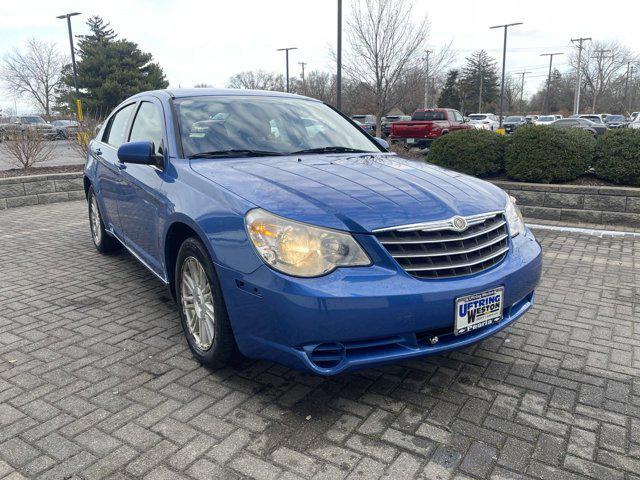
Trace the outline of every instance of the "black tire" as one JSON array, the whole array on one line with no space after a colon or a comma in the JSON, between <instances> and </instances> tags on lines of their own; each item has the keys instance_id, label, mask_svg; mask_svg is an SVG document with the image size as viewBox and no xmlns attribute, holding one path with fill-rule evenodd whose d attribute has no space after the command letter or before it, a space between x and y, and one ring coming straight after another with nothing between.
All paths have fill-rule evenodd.
<instances>
[{"instance_id":1,"label":"black tire","mask_svg":"<svg viewBox=\"0 0 640 480\"><path fill-rule=\"evenodd\" d=\"M95 247L100 253L105 254L111 253L117 251L122 247L118 240L111 236L105 229L101 214L99 210L99 206L92 185L89 189L87 197L88 203L88 209L90 229L93 242ZM97 220L94 220L94 217L97 213Z\"/></svg>"},{"instance_id":2,"label":"black tire","mask_svg":"<svg viewBox=\"0 0 640 480\"><path fill-rule=\"evenodd\" d=\"M191 351L200 363L212 369L219 369L233 363L241 357L239 353L228 315L226 307L215 269L206 249L199 239L191 237L183 242L178 253L174 273L176 298L184 333ZM187 315L183 299L183 269L187 268L186 263L195 259L204 270L210 288L211 298L213 305L213 338L208 348L202 348L198 340L188 325Z\"/></svg>"}]
</instances>

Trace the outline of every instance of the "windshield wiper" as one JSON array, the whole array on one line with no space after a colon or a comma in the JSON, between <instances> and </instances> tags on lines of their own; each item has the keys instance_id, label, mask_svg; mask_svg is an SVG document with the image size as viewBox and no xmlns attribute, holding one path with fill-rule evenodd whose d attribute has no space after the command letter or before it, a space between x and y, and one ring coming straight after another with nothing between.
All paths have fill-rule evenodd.
<instances>
[{"instance_id":1,"label":"windshield wiper","mask_svg":"<svg viewBox=\"0 0 640 480\"><path fill-rule=\"evenodd\" d=\"M246 149L231 149L227 150L221 150L217 151L201 152L188 156L189 159L207 158L228 157L251 157L274 156L280 156L285 154L280 152Z\"/></svg>"},{"instance_id":2,"label":"windshield wiper","mask_svg":"<svg viewBox=\"0 0 640 480\"><path fill-rule=\"evenodd\" d=\"M328 146L326 147L313 148L290 152L290 155L313 153L374 153L363 150L340 146Z\"/></svg>"}]
</instances>

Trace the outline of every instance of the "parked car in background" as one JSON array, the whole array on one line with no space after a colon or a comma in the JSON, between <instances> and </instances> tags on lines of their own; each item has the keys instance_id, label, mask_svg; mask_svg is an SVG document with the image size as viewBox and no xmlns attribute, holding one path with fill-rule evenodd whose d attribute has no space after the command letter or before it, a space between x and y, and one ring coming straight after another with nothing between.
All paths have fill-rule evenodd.
<instances>
[{"instance_id":1,"label":"parked car in background","mask_svg":"<svg viewBox=\"0 0 640 480\"><path fill-rule=\"evenodd\" d=\"M410 121L396 122L392 124L391 128L390 139L392 143L403 143L408 147L426 148L436 139L443 135L459 130L475 128L465 122L463 116L459 111L451 109L418 109L413 114Z\"/></svg>"},{"instance_id":2,"label":"parked car in background","mask_svg":"<svg viewBox=\"0 0 640 480\"><path fill-rule=\"evenodd\" d=\"M55 139L66 139L71 138L77 134L79 127L78 122L73 120L56 120L50 123L54 127L55 133Z\"/></svg>"},{"instance_id":3,"label":"parked car in background","mask_svg":"<svg viewBox=\"0 0 640 480\"><path fill-rule=\"evenodd\" d=\"M636 115L634 120L628 124L628 128L636 129L640 129L640 115Z\"/></svg>"},{"instance_id":4,"label":"parked car in background","mask_svg":"<svg viewBox=\"0 0 640 480\"><path fill-rule=\"evenodd\" d=\"M605 125L605 118L604 120L605 115L597 114L582 114L578 116L578 118L582 118L590 121L597 124L601 124Z\"/></svg>"},{"instance_id":5,"label":"parked car in background","mask_svg":"<svg viewBox=\"0 0 640 480\"><path fill-rule=\"evenodd\" d=\"M407 121L411 120L411 115L389 115L381 118L381 128L383 137L389 137L391 129L391 124L395 122L402 121Z\"/></svg>"},{"instance_id":6,"label":"parked car in background","mask_svg":"<svg viewBox=\"0 0 640 480\"><path fill-rule=\"evenodd\" d=\"M512 133L518 128L528 123L525 118L526 117L520 116L507 116L503 122L503 127L506 133Z\"/></svg>"},{"instance_id":7,"label":"parked car in background","mask_svg":"<svg viewBox=\"0 0 640 480\"><path fill-rule=\"evenodd\" d=\"M531 124L533 124L538 120L539 116L537 115L527 115L525 118L526 123Z\"/></svg>"},{"instance_id":8,"label":"parked car in background","mask_svg":"<svg viewBox=\"0 0 640 480\"><path fill-rule=\"evenodd\" d=\"M604 123L596 123L586 118L577 117L579 118L567 118L558 120L549 125L555 128L579 128L590 132L595 138L607 132L608 128Z\"/></svg>"},{"instance_id":9,"label":"parked car in background","mask_svg":"<svg viewBox=\"0 0 640 480\"><path fill-rule=\"evenodd\" d=\"M637 119L640 114L640 112L632 112L630 116L631 121L633 121L637 120Z\"/></svg>"},{"instance_id":10,"label":"parked car in background","mask_svg":"<svg viewBox=\"0 0 640 480\"><path fill-rule=\"evenodd\" d=\"M605 124L610 128L614 129L619 128L624 128L628 122L626 118L622 115L608 115L605 120Z\"/></svg>"},{"instance_id":11,"label":"parked car in background","mask_svg":"<svg viewBox=\"0 0 640 480\"><path fill-rule=\"evenodd\" d=\"M376 127L377 119L375 115L367 114L358 114L353 116L352 114L351 119L357 122L363 126L362 128L369 133L371 132L375 132Z\"/></svg>"},{"instance_id":12,"label":"parked car in background","mask_svg":"<svg viewBox=\"0 0 640 480\"><path fill-rule=\"evenodd\" d=\"M554 115L543 115L538 117L538 118L534 123L537 125L548 125L553 122L557 120L556 116Z\"/></svg>"},{"instance_id":13,"label":"parked car in background","mask_svg":"<svg viewBox=\"0 0 640 480\"><path fill-rule=\"evenodd\" d=\"M35 133L41 135L45 138L51 140L55 138L56 133L53 126L45 121L40 115L21 115L19 116L13 116L9 118L9 122L3 125L1 133L4 139L11 136L11 135L28 132Z\"/></svg>"},{"instance_id":14,"label":"parked car in background","mask_svg":"<svg viewBox=\"0 0 640 480\"><path fill-rule=\"evenodd\" d=\"M375 136L375 131L376 127L375 124L366 123L362 123L359 121L355 119L352 120L364 131L373 136Z\"/></svg>"},{"instance_id":15,"label":"parked car in background","mask_svg":"<svg viewBox=\"0 0 640 480\"><path fill-rule=\"evenodd\" d=\"M499 121L497 117L492 113L474 113L468 115L469 123L472 126L477 129L483 129L487 130L494 131L499 128Z\"/></svg>"},{"instance_id":16,"label":"parked car in background","mask_svg":"<svg viewBox=\"0 0 640 480\"><path fill-rule=\"evenodd\" d=\"M89 148L84 177L91 237L98 252L107 253L123 245L168 288L176 302L187 344L198 361L213 368L224 367L239 352L247 356L279 362L293 368L328 375L467 348L512 324L531 308L542 265L541 247L524 223L512 197L493 184L389 152L331 108L317 100L280 92L200 89L145 92L125 100L111 114ZM205 131L190 127L222 110L229 115ZM324 129L309 131L309 118Z\"/></svg>"}]
</instances>

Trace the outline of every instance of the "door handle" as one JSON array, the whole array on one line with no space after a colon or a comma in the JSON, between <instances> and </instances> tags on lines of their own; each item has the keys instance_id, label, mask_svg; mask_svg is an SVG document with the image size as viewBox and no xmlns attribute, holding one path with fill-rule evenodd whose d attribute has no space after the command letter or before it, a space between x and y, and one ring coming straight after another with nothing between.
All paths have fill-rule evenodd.
<instances>
[{"instance_id":1,"label":"door handle","mask_svg":"<svg viewBox=\"0 0 640 480\"><path fill-rule=\"evenodd\" d=\"M98 148L93 151L93 153L96 155L101 156L102 154L101 150L102 149Z\"/></svg>"}]
</instances>

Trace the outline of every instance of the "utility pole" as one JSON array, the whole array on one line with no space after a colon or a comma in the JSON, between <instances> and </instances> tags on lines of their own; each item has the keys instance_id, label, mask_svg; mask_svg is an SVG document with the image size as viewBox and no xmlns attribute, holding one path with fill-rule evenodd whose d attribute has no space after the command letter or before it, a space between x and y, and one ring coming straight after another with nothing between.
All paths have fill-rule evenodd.
<instances>
[{"instance_id":1,"label":"utility pole","mask_svg":"<svg viewBox=\"0 0 640 480\"><path fill-rule=\"evenodd\" d=\"M429 108L429 85L430 87L429 81L430 77L429 66L429 60L430 56L433 51L431 50L427 50L425 51L426 57L425 55L426 67L425 89L424 96L424 107L425 109Z\"/></svg>"},{"instance_id":2,"label":"utility pole","mask_svg":"<svg viewBox=\"0 0 640 480\"><path fill-rule=\"evenodd\" d=\"M479 94L478 109L478 113L482 113L482 103L483 83L483 74L481 66L479 69L480 81Z\"/></svg>"},{"instance_id":3,"label":"utility pole","mask_svg":"<svg viewBox=\"0 0 640 480\"><path fill-rule=\"evenodd\" d=\"M627 72L625 78L624 98L623 103L623 114L628 102L628 90L629 82L631 67L631 61L627 61ZM630 110L629 108L629 112L630 114Z\"/></svg>"},{"instance_id":4,"label":"utility pole","mask_svg":"<svg viewBox=\"0 0 640 480\"><path fill-rule=\"evenodd\" d=\"M552 65L553 57L558 55L562 55L562 52L554 52L556 53L542 54L539 56L547 56L550 58L547 84L547 88L545 93L544 102L544 109L543 107L544 114L549 114L549 103L550 91L551 81Z\"/></svg>"},{"instance_id":5,"label":"utility pole","mask_svg":"<svg viewBox=\"0 0 640 480\"><path fill-rule=\"evenodd\" d=\"M631 112L632 110L634 96L633 93L634 93L633 89L633 85L632 83L629 97L628 108L628 112ZM633 76L633 75L635 67L631 64L629 75L629 79L630 83Z\"/></svg>"},{"instance_id":6,"label":"utility pole","mask_svg":"<svg viewBox=\"0 0 640 480\"><path fill-rule=\"evenodd\" d=\"M301 67L301 74L303 90L305 90L305 67L307 63L308 62L298 62L298 63Z\"/></svg>"},{"instance_id":7,"label":"utility pole","mask_svg":"<svg viewBox=\"0 0 640 480\"><path fill-rule=\"evenodd\" d=\"M524 116L526 112L525 112L523 99L524 89L524 83L525 75L533 72L527 71L523 71L521 72L517 72L516 75L521 75L521 84L520 101L520 105L522 113L523 117Z\"/></svg>"},{"instance_id":8,"label":"utility pole","mask_svg":"<svg viewBox=\"0 0 640 480\"><path fill-rule=\"evenodd\" d=\"M74 12L57 16L56 18L61 19L66 19L67 21L69 39L71 54L72 64L73 78L76 97L76 112L78 121L83 121L83 117L82 106L80 98L78 85L77 78L77 71L73 41L73 37L71 23L71 17L73 16L80 15L80 12Z\"/></svg>"},{"instance_id":9,"label":"utility pole","mask_svg":"<svg viewBox=\"0 0 640 480\"><path fill-rule=\"evenodd\" d=\"M505 85L505 77L506 55L507 35L507 31L509 27L513 26L522 25L522 22L500 25L489 27L491 29L503 28L504 30L503 53L502 70L501 91L500 96L499 119L499 127L502 128L503 120L504 89Z\"/></svg>"},{"instance_id":10,"label":"utility pole","mask_svg":"<svg viewBox=\"0 0 640 480\"><path fill-rule=\"evenodd\" d=\"M337 11L337 54L336 95L336 108L341 111L341 95L342 73L342 0L338 0Z\"/></svg>"},{"instance_id":11,"label":"utility pole","mask_svg":"<svg viewBox=\"0 0 640 480\"><path fill-rule=\"evenodd\" d=\"M582 37L575 39L571 39L571 43L578 43L578 57L576 86L574 96L574 103L573 114L578 116L580 108L580 101L581 79L581 65L583 46L584 41L592 41L591 37Z\"/></svg>"},{"instance_id":12,"label":"utility pole","mask_svg":"<svg viewBox=\"0 0 640 480\"><path fill-rule=\"evenodd\" d=\"M290 92L289 83L289 51L297 49L297 47L287 47L285 48L281 48L276 50L279 51L285 51L286 65L286 92Z\"/></svg>"},{"instance_id":13,"label":"utility pole","mask_svg":"<svg viewBox=\"0 0 640 480\"><path fill-rule=\"evenodd\" d=\"M604 59L604 54L612 51L608 49L599 49L594 52L598 55L591 57L598 60L598 73L596 81L596 85L594 89L594 92L592 106L592 113L595 114L597 102L597 97L598 91L602 86L603 79L602 78L602 63Z\"/></svg>"}]
</instances>

